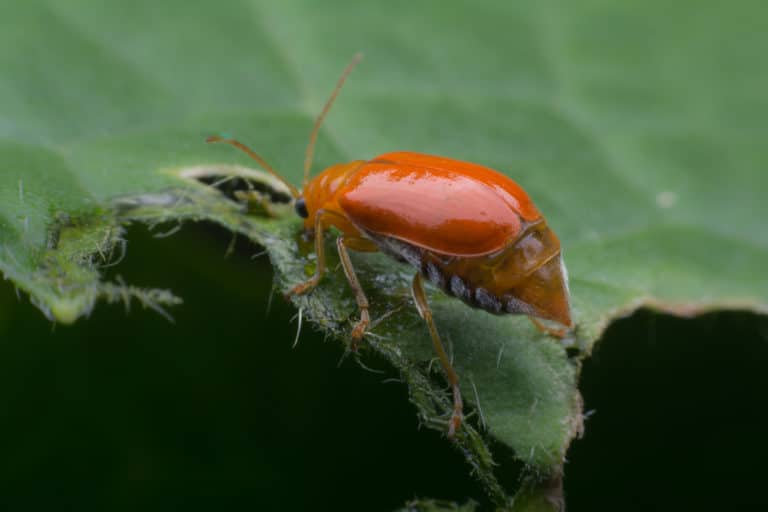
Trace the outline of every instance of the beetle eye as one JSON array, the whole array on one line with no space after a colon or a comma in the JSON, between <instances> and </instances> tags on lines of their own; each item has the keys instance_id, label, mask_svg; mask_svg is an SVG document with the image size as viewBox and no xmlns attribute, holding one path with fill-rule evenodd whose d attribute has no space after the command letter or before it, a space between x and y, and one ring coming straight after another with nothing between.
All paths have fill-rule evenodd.
<instances>
[{"instance_id":1,"label":"beetle eye","mask_svg":"<svg viewBox=\"0 0 768 512\"><path fill-rule=\"evenodd\" d=\"M308 212L304 198L300 198L296 200L295 205L295 209L298 215L303 218L307 218L308 216Z\"/></svg>"}]
</instances>

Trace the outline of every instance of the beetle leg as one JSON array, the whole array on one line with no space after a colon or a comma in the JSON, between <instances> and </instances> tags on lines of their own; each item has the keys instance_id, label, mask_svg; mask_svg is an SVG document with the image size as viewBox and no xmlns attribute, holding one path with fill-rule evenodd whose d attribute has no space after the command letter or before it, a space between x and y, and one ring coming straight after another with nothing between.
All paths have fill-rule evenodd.
<instances>
[{"instance_id":1,"label":"beetle leg","mask_svg":"<svg viewBox=\"0 0 768 512\"><path fill-rule=\"evenodd\" d=\"M320 281L325 270L324 238L323 235L323 217L328 213L323 209L316 211L314 230L314 243L317 262L316 266L315 273L310 279L295 286L287 293L287 296L294 295L302 295L314 289Z\"/></svg>"},{"instance_id":2,"label":"beetle leg","mask_svg":"<svg viewBox=\"0 0 768 512\"><path fill-rule=\"evenodd\" d=\"M357 304L360 310L360 319L356 324L352 332L352 351L356 351L359 340L362 339L366 329L370 323L369 308L369 303L356 275L347 248L348 245L354 248L355 239L347 239L344 235L340 235L337 239L336 243L338 252L343 269L350 286L354 292Z\"/></svg>"},{"instance_id":3,"label":"beetle leg","mask_svg":"<svg viewBox=\"0 0 768 512\"><path fill-rule=\"evenodd\" d=\"M463 404L460 392L458 376L453 368L439 337L438 332L433 319L431 310L428 304L424 290L421 275L417 272L412 283L412 292L417 309L420 315L426 321L432 340L434 349L438 356L448 381L452 388L454 405L452 416L449 424L448 437L453 438L457 429L460 427L463 417Z\"/></svg>"},{"instance_id":4,"label":"beetle leg","mask_svg":"<svg viewBox=\"0 0 768 512\"><path fill-rule=\"evenodd\" d=\"M546 325L538 319L534 317L530 316L528 317L535 327L540 331L546 334L556 338L563 339L566 335L568 331L564 328L553 328Z\"/></svg>"}]
</instances>

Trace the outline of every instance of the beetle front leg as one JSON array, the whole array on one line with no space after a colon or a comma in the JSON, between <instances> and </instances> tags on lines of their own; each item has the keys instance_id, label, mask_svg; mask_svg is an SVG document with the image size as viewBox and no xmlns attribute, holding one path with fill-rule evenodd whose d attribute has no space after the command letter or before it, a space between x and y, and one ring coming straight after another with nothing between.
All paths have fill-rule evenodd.
<instances>
[{"instance_id":1,"label":"beetle front leg","mask_svg":"<svg viewBox=\"0 0 768 512\"><path fill-rule=\"evenodd\" d=\"M360 311L360 319L356 324L352 332L352 351L356 351L359 340L363 337L365 331L370 323L369 308L369 303L356 275L347 248L347 239L341 234L337 239L337 248L341 263L349 284L355 295L356 301Z\"/></svg>"},{"instance_id":2,"label":"beetle front leg","mask_svg":"<svg viewBox=\"0 0 768 512\"><path fill-rule=\"evenodd\" d=\"M327 211L321 209L316 212L314 230L314 239L315 251L317 262L315 272L312 278L295 286L286 294L287 296L304 294L315 288L319 283L325 270L324 238L323 235L323 218Z\"/></svg>"},{"instance_id":3,"label":"beetle front leg","mask_svg":"<svg viewBox=\"0 0 768 512\"><path fill-rule=\"evenodd\" d=\"M454 405L447 436L453 438L463 419L463 405L459 385L459 379L452 365L442 344L427 301L423 286L421 275L418 272L414 277L412 284L412 291L416 306L420 316L426 321L432 340L434 349L438 356L449 383L452 389Z\"/></svg>"}]
</instances>

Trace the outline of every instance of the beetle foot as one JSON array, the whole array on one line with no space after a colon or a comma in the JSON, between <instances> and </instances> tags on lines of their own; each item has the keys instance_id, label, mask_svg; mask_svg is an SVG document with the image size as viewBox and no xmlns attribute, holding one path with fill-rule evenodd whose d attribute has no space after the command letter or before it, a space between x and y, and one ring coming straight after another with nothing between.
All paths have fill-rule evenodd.
<instances>
[{"instance_id":1,"label":"beetle foot","mask_svg":"<svg viewBox=\"0 0 768 512\"><path fill-rule=\"evenodd\" d=\"M292 288L292 289L285 293L285 298L287 299L294 295L302 295L307 293L316 287L319 281L319 279L312 278L307 281L298 284Z\"/></svg>"},{"instance_id":2,"label":"beetle foot","mask_svg":"<svg viewBox=\"0 0 768 512\"><path fill-rule=\"evenodd\" d=\"M351 351L356 352L363 337L370 323L370 319L367 310L361 310L361 316L360 320L356 323L352 331L351 336L352 340L351 345Z\"/></svg>"},{"instance_id":3,"label":"beetle foot","mask_svg":"<svg viewBox=\"0 0 768 512\"><path fill-rule=\"evenodd\" d=\"M463 421L463 401L461 397L460 390L457 382L452 386L453 400L453 411L449 421L449 425L447 435L449 439L453 440Z\"/></svg>"},{"instance_id":4,"label":"beetle foot","mask_svg":"<svg viewBox=\"0 0 768 512\"><path fill-rule=\"evenodd\" d=\"M452 440L455 438L456 433L461 426L463 419L463 415L461 410L454 410L449 421L449 425L447 435L448 438Z\"/></svg>"}]
</instances>

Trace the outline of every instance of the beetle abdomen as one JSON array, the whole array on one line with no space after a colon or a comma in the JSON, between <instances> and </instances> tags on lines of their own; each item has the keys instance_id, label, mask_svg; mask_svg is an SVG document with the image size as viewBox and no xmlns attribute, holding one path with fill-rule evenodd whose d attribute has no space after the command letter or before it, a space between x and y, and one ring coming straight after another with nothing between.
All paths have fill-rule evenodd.
<instances>
[{"instance_id":1,"label":"beetle abdomen","mask_svg":"<svg viewBox=\"0 0 768 512\"><path fill-rule=\"evenodd\" d=\"M570 308L568 302L567 278L560 253L559 241L542 220L528 226L518 238L496 253L473 258L464 258L441 254L392 237L366 233L382 251L417 268L428 280L448 294L456 297L471 306L496 314L524 314L557 321L565 325L570 325Z\"/></svg>"}]
</instances>

